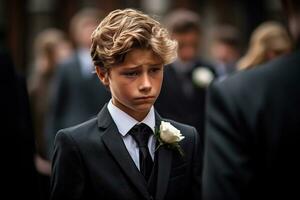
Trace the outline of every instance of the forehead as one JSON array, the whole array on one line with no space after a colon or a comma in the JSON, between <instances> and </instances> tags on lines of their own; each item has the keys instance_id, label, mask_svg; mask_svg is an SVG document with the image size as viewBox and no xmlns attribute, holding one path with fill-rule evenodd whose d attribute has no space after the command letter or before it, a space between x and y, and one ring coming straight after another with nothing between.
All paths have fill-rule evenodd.
<instances>
[{"instance_id":1,"label":"forehead","mask_svg":"<svg viewBox=\"0 0 300 200\"><path fill-rule=\"evenodd\" d=\"M126 65L133 65L137 66L142 65L149 65L160 64L163 62L161 58L150 49L143 49L135 48L126 54L123 64Z\"/></svg>"}]
</instances>

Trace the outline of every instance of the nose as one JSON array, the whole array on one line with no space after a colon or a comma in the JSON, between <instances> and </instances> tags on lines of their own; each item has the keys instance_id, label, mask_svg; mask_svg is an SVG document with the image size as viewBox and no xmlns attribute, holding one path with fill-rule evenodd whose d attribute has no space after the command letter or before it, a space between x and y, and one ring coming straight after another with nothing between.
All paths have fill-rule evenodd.
<instances>
[{"instance_id":1,"label":"nose","mask_svg":"<svg viewBox=\"0 0 300 200\"><path fill-rule=\"evenodd\" d=\"M151 80L150 81L150 76L146 73L142 75L141 78L140 84L139 86L139 90L142 92L147 92L151 91L152 87Z\"/></svg>"}]
</instances>

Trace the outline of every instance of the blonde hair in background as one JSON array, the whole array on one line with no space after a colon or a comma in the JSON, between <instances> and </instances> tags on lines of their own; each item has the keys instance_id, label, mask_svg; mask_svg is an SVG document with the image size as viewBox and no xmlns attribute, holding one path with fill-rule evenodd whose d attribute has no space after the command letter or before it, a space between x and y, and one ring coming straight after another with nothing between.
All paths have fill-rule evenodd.
<instances>
[{"instance_id":1,"label":"blonde hair in background","mask_svg":"<svg viewBox=\"0 0 300 200\"><path fill-rule=\"evenodd\" d=\"M126 9L122 10L118 9L113 11L106 17L102 21L92 34L91 55L95 66L103 68L109 68L113 65L123 62L125 57L128 52L135 48L141 48L150 49L162 59L164 64L169 64L177 57L177 42L171 39L166 29L162 27L160 23L142 12L132 9Z\"/></svg>"},{"instance_id":2,"label":"blonde hair in background","mask_svg":"<svg viewBox=\"0 0 300 200\"><path fill-rule=\"evenodd\" d=\"M44 69L44 73L51 73L55 65L61 60L67 57L70 53L64 51L63 46L63 44L65 48L69 48L69 51L71 51L71 44L66 35L63 31L60 30L55 28L49 28L40 32L36 37L34 43L34 50L35 68L42 68L42 64L47 65L45 69ZM40 61L46 61L48 62L43 62L41 65Z\"/></svg>"},{"instance_id":3,"label":"blonde hair in background","mask_svg":"<svg viewBox=\"0 0 300 200\"><path fill-rule=\"evenodd\" d=\"M269 21L263 23L255 29L255 30L252 34L248 50L244 57L241 58L237 65L240 70L250 68L263 63L269 60L268 55L269 52L273 52L279 55L286 53L290 51L292 47L292 42L288 33L286 29L280 23L273 21Z\"/></svg>"}]
</instances>

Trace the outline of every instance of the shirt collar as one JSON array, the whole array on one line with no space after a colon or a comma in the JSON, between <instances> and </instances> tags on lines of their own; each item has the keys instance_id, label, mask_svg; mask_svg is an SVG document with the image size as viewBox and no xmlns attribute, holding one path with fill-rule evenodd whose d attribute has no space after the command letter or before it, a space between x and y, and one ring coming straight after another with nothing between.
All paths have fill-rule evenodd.
<instances>
[{"instance_id":1,"label":"shirt collar","mask_svg":"<svg viewBox=\"0 0 300 200\"><path fill-rule=\"evenodd\" d=\"M136 120L120 109L112 103L112 100L110 100L107 107L109 112L117 127L122 136L125 136L133 126L137 124L144 123L149 126L152 130L154 133L155 122L155 118L154 107L152 106L149 112L145 118L140 122Z\"/></svg>"}]
</instances>

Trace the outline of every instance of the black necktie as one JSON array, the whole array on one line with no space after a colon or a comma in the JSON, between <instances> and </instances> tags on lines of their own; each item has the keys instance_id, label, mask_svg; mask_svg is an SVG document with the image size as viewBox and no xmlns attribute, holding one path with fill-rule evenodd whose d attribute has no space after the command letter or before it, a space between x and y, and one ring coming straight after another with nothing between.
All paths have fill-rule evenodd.
<instances>
[{"instance_id":1,"label":"black necktie","mask_svg":"<svg viewBox=\"0 0 300 200\"><path fill-rule=\"evenodd\" d=\"M143 123L134 126L130 131L131 136L133 137L137 144L139 148L140 171L143 175L144 176L146 181L148 181L149 177L150 177L153 166L153 162L148 148L148 140L151 134L152 136L153 132L150 127Z\"/></svg>"}]
</instances>

